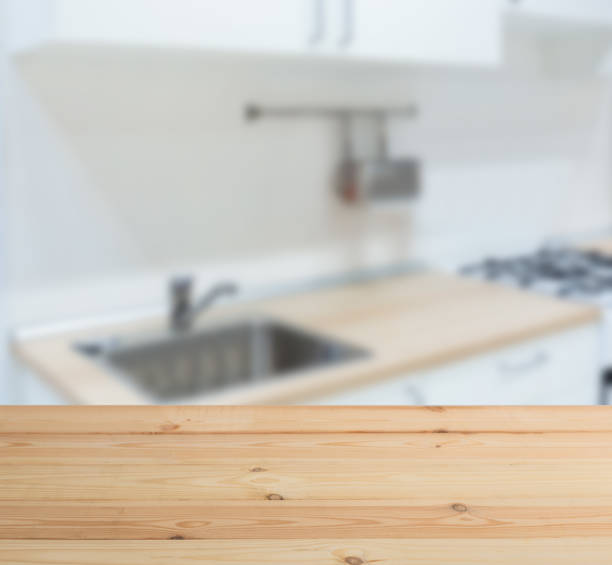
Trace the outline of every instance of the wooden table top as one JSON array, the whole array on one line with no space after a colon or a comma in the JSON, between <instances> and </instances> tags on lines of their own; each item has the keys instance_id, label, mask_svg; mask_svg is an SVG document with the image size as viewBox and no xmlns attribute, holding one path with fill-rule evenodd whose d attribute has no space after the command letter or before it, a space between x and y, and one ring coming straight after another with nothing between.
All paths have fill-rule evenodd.
<instances>
[{"instance_id":1,"label":"wooden table top","mask_svg":"<svg viewBox=\"0 0 612 565\"><path fill-rule=\"evenodd\" d=\"M612 408L597 407L0 407L0 564L150 564L281 565L570 564L609 565L612 561Z\"/></svg>"}]
</instances>

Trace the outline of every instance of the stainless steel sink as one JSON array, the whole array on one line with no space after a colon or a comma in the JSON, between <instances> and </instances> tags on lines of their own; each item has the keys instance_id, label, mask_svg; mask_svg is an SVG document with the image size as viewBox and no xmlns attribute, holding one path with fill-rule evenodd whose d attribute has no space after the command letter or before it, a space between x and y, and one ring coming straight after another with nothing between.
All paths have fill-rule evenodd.
<instances>
[{"instance_id":1,"label":"stainless steel sink","mask_svg":"<svg viewBox=\"0 0 612 565\"><path fill-rule=\"evenodd\" d=\"M186 400L200 394L217 391L236 385L281 378L295 371L322 367L368 356L364 349L267 319L249 319L195 331L162 333L136 338L118 338L75 344L77 350L112 371L144 392L155 402L164 402Z\"/></svg>"}]
</instances>

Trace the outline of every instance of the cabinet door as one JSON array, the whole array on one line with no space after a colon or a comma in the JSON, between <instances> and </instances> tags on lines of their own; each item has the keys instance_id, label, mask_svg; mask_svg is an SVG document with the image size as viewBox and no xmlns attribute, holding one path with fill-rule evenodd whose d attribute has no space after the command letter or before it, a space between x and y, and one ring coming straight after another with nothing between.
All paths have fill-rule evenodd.
<instances>
[{"instance_id":1,"label":"cabinet door","mask_svg":"<svg viewBox=\"0 0 612 565\"><path fill-rule=\"evenodd\" d=\"M278 51L300 50L306 48L316 14L309 0L80 0L55 0L49 19L50 32L48 39L59 42L84 42L130 44L164 47L205 47L214 49Z\"/></svg>"},{"instance_id":2,"label":"cabinet door","mask_svg":"<svg viewBox=\"0 0 612 565\"><path fill-rule=\"evenodd\" d=\"M354 29L351 42L347 46L347 52L356 56L448 64L496 64L500 61L501 37L501 14L499 0L354 0Z\"/></svg>"},{"instance_id":3,"label":"cabinet door","mask_svg":"<svg viewBox=\"0 0 612 565\"><path fill-rule=\"evenodd\" d=\"M499 0L102 0L37 0L36 9L30 9L32 4L18 0L8 0L11 18L11 46L17 50L48 43L73 44L82 43L195 48L262 52L297 53L454 64L492 64L498 62L501 38Z\"/></svg>"},{"instance_id":4,"label":"cabinet door","mask_svg":"<svg viewBox=\"0 0 612 565\"><path fill-rule=\"evenodd\" d=\"M393 379L376 385L360 387L324 397L308 403L318 405L359 405L364 406L397 405L412 406L428 404L423 388L425 384L423 377L412 376L408 378Z\"/></svg>"},{"instance_id":5,"label":"cabinet door","mask_svg":"<svg viewBox=\"0 0 612 565\"><path fill-rule=\"evenodd\" d=\"M429 370L396 377L371 386L366 386L321 399L317 404L398 405L541 405L574 404L589 405L597 402L600 379L601 358L600 353L600 326L590 325L532 340Z\"/></svg>"},{"instance_id":6,"label":"cabinet door","mask_svg":"<svg viewBox=\"0 0 612 565\"><path fill-rule=\"evenodd\" d=\"M422 386L424 399L431 404L482 404L517 405L593 404L597 403L601 364L600 347L600 329L598 325L591 325L535 339L467 360L429 373Z\"/></svg>"},{"instance_id":7,"label":"cabinet door","mask_svg":"<svg viewBox=\"0 0 612 565\"><path fill-rule=\"evenodd\" d=\"M512 13L540 18L562 20L567 22L604 25L612 23L612 2L608 0L506 0L506 5Z\"/></svg>"},{"instance_id":8,"label":"cabinet door","mask_svg":"<svg viewBox=\"0 0 612 565\"><path fill-rule=\"evenodd\" d=\"M22 397L19 402L30 405L63 405L67 403L67 399L40 377L32 373L24 372L19 376L23 379L20 385L22 388Z\"/></svg>"}]
</instances>

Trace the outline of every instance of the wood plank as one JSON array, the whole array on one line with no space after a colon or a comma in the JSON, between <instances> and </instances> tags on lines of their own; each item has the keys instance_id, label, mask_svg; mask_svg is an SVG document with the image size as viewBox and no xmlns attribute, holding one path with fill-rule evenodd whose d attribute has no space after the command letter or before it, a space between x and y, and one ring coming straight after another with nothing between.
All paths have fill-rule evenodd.
<instances>
[{"instance_id":1,"label":"wood plank","mask_svg":"<svg viewBox=\"0 0 612 565\"><path fill-rule=\"evenodd\" d=\"M435 502L432 498L420 506L413 500L302 502L297 501L234 503L226 501L221 504L187 501L166 503L127 500L114 503L68 502L33 502L3 503L0 507L0 539L233 539L319 539L329 537L360 539L369 537L407 539L463 539L467 538L490 539L520 539L568 536L594 537L610 537L612 529L612 496L603 499L591 498L589 506L581 499L581 506L568 504L568 499L551 500L546 504L533 505L530 499L517 499L493 506L490 499L480 504L465 499L460 503Z\"/></svg>"},{"instance_id":2,"label":"wood plank","mask_svg":"<svg viewBox=\"0 0 612 565\"><path fill-rule=\"evenodd\" d=\"M368 565L381 564L508 565L537 563L609 565L612 552L612 442L609 408L495 408L346 410L333 408L305 409L152 407L134 410L101 407L94 409L25 408L32 421L17 417L0 435L0 564L173 564ZM224 430L221 422L243 415L247 419ZM76 432L81 423L93 433ZM441 431L455 425L462 431Z\"/></svg>"},{"instance_id":3,"label":"wood plank","mask_svg":"<svg viewBox=\"0 0 612 565\"><path fill-rule=\"evenodd\" d=\"M425 434L421 433L339 434L224 434L164 434L154 435L132 434L0 434L0 459L4 464L51 465L77 465L140 464L199 463L222 459L243 460L245 467L254 462L275 458L341 461L349 459L403 459L408 456L412 460L425 459L433 463L452 459L532 459L612 459L612 432L596 432L499 433L463 433Z\"/></svg>"},{"instance_id":4,"label":"wood plank","mask_svg":"<svg viewBox=\"0 0 612 565\"><path fill-rule=\"evenodd\" d=\"M612 460L497 460L493 459L432 461L413 460L408 457L403 460L394 459L376 460L354 459L344 463L300 459L290 460L212 461L208 464L178 464L134 465L130 464L34 466L24 465L3 465L0 469L0 500L121 500L260 500L280 496L287 500L352 500L445 497L451 502L473 497L502 496L509 500L516 498L573 496L612 496ZM256 471L263 466L265 472Z\"/></svg>"},{"instance_id":5,"label":"wood plank","mask_svg":"<svg viewBox=\"0 0 612 565\"><path fill-rule=\"evenodd\" d=\"M496 407L460 406L445 407L429 406L418 407L398 406L371 407L353 406L278 406L274 407L228 406L112 406L98 407L76 406L1 406L0 411L0 433L75 434L83 433L96 434L182 434L205 433L229 434L308 433L390 433L403 432L444 434L449 432L474 433L526 433L562 431L581 432L612 431L612 412L607 406L545 406Z\"/></svg>"},{"instance_id":6,"label":"wood plank","mask_svg":"<svg viewBox=\"0 0 612 565\"><path fill-rule=\"evenodd\" d=\"M193 565L200 562L209 565L411 565L507 565L511 564L538 565L553 563L557 565L609 565L612 552L612 538L561 537L520 540L504 539L386 539L252 540L241 542L236 540L110 541L56 541L52 540L28 541L0 541L0 563L4 565L144 565L152 564Z\"/></svg>"}]
</instances>

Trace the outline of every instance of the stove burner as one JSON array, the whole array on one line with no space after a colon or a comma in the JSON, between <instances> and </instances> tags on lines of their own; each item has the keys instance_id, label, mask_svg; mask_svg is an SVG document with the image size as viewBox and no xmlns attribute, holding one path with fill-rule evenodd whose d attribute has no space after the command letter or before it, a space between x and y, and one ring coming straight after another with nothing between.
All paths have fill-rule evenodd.
<instances>
[{"instance_id":1,"label":"stove burner","mask_svg":"<svg viewBox=\"0 0 612 565\"><path fill-rule=\"evenodd\" d=\"M562 248L542 248L531 254L503 258L489 257L478 263L466 265L460 269L460 273L470 276L540 291L560 296L586 300L597 300L607 293L612 295L612 256L607 256L597 252L584 252L576 249Z\"/></svg>"}]
</instances>

